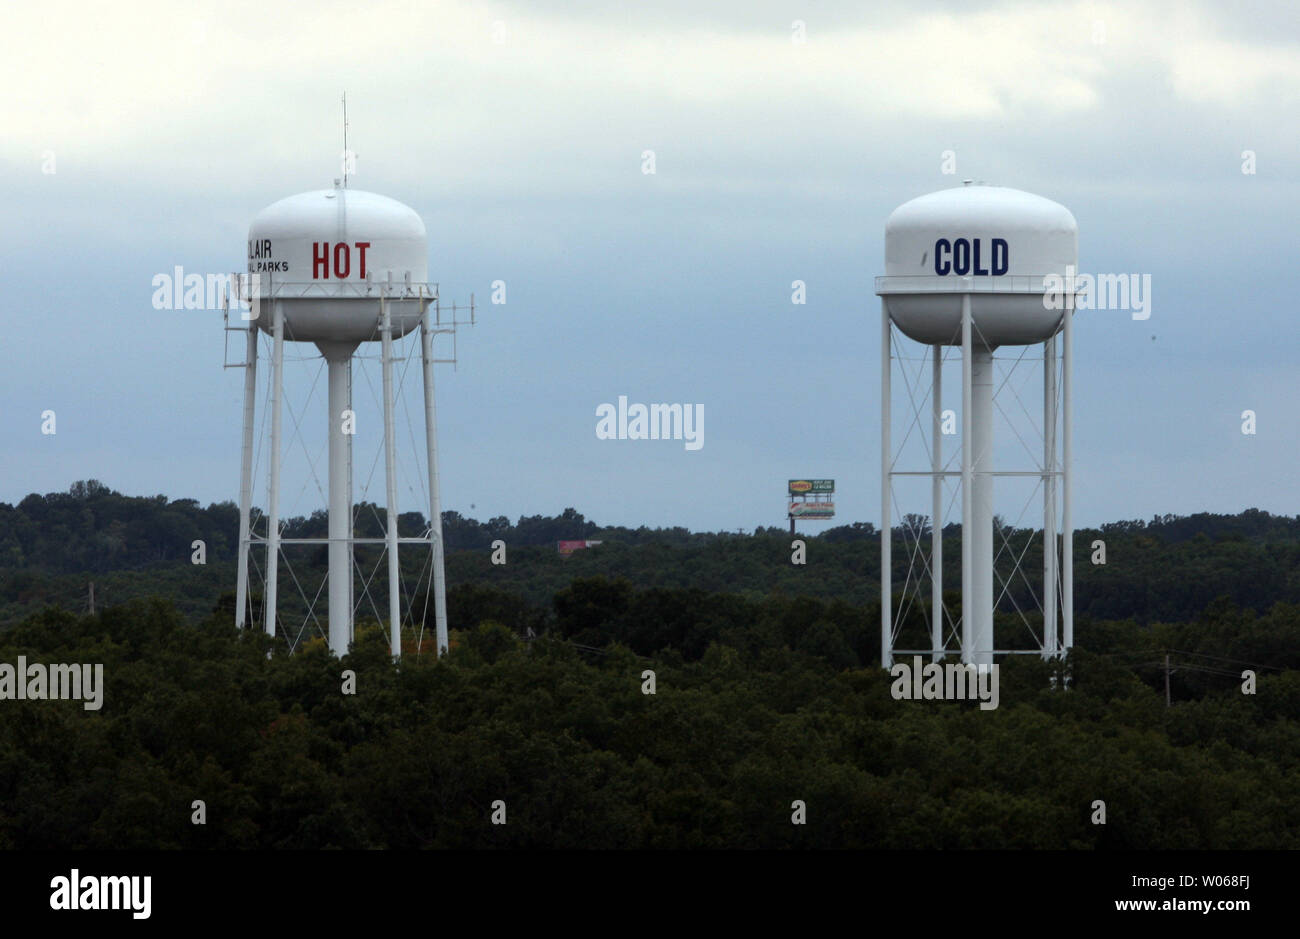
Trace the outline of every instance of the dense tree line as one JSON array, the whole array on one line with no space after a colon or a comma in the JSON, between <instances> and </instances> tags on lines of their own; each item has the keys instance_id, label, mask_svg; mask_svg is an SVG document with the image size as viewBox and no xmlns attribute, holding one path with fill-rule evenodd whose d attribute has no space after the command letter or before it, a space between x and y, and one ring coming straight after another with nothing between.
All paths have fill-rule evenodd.
<instances>
[{"instance_id":1,"label":"dense tree line","mask_svg":"<svg viewBox=\"0 0 1300 939\"><path fill-rule=\"evenodd\" d=\"M50 572L99 572L189 558L192 540L205 540L210 553L221 558L233 553L238 531L238 507L230 500L201 507L195 499L125 496L94 480L76 482L67 493L30 494L15 506L0 502L0 569L40 569ZM443 512L443 531L448 551L487 549L496 538L514 545L554 545L561 540L609 537L628 544L657 543L685 544L709 539L708 534L694 534L683 528L634 529L598 526L570 507L557 516L525 516L512 524L503 516L480 522L453 511ZM309 515L282 519L285 537L321 537L328 533L328 514L322 509ZM363 501L355 507L357 536L382 537L387 522L384 507ZM399 515L399 533L414 536L427 529L427 518L417 511Z\"/></svg>"},{"instance_id":2,"label":"dense tree line","mask_svg":"<svg viewBox=\"0 0 1300 939\"><path fill-rule=\"evenodd\" d=\"M8 848L227 847L471 847L1300 848L1300 674L1294 664L1298 609L1283 604L1256 618L1223 601L1195 621L1159 635L1134 623L1080 623L1094 646L1072 657L1068 691L1059 666L1034 659L1009 660L1003 667L999 709L983 712L968 702L898 702L880 668L859 667L863 612L836 602L774 598L760 602L594 580L578 581L555 599L555 633L530 642L491 618L456 634L449 657L407 656L394 667L381 630L362 627L351 653L340 662L318 641L290 657L256 631L235 635L226 609L189 623L166 600L136 601L88 617L47 609L0 634L0 661L104 662L106 687L103 710L88 713L76 702L5 701L0 722L0 846ZM1174 702L1110 648L1133 652L1167 642L1287 663L1286 670L1262 670L1257 695L1241 695L1236 680L1176 686ZM470 618L501 600L488 591L462 611ZM604 646L602 655L579 652L564 636ZM807 825L790 824L792 801L806 803ZM356 695L342 694L342 669L356 671ZM1096 799L1106 800L1107 825L1090 823ZM191 824L194 799L206 803L206 825ZM489 823L496 800L504 801L508 825ZM643 694L645 670L655 671L656 694Z\"/></svg>"},{"instance_id":3,"label":"dense tree line","mask_svg":"<svg viewBox=\"0 0 1300 939\"><path fill-rule=\"evenodd\" d=\"M281 641L232 630L235 507L120 495L93 481L0 508L0 662L103 662L106 704L92 713L76 702L0 701L0 847L1064 847L1300 847L1300 520L1254 512L1121 522L1076 534L1076 651L1066 666L1024 657L1004 661L999 709L985 712L968 703L895 701L878 660L878 533L868 522L834 527L808 541L808 564L791 565L789 532L772 527L749 534L600 528L577 512L481 522L446 513L451 654L438 662L416 643L431 634L417 551L404 556L403 577L417 585L399 667L375 621L361 622L352 652L340 661L316 638L289 655ZM1041 541L1033 531L1001 529L999 538L1033 570L1041 563ZM928 596L899 596L905 635L925 636ZM911 515L894 532L899 571L909 545L928 542L927 519ZM322 576L325 552L309 547L295 565L296 577ZM288 520L289 535L323 535L325 513ZM360 506L358 534L382 533L383 508ZM601 547L559 557L554 540L598 538ZM945 529L948 570L957 570L960 528ZM398 519L402 534L419 535L427 521L415 512ZM88 578L100 589L96 615L81 611ZM192 540L207 541L208 564L190 564ZM791 802L807 803L807 826L790 825ZM1018 625L1010 605L998 613L999 636ZM1106 800L1108 824L1091 824L1091 803ZM509 824L489 824L495 800L505 801ZM193 800L207 803L208 824L191 824ZM490 545L507 542L508 564L492 564ZM1243 669L1257 673L1257 694L1241 693ZM356 672L356 694L343 694L343 670ZM1106 564L1091 563L1096 541L1105 541ZM643 694L645 670L655 672L656 694ZM1034 616L1026 586L1011 595ZM358 548L363 569L380 555Z\"/></svg>"},{"instance_id":4,"label":"dense tree line","mask_svg":"<svg viewBox=\"0 0 1300 939\"><path fill-rule=\"evenodd\" d=\"M638 588L695 589L759 599L774 594L832 599L863 607L878 604L879 532L868 522L833 527L816 536L799 533L808 544L808 564L792 566L788 530L761 526L751 534L600 527L572 508L557 516L521 517L514 525L502 516L482 523L447 511L443 519L449 587L489 586L511 594L544 621L553 619L552 598L576 578L601 576L625 579ZM28 496L15 506L0 503L0 623L13 622L52 603L74 611L86 608L90 579L100 596L113 603L156 594L172 596L187 617L204 616L233 586L238 513L232 502L201 507L194 500L123 496L92 480L74 485L70 492ZM1102 619L1133 618L1140 622L1187 621L1220 595L1261 613L1277 601L1300 603L1300 519L1250 510L1236 515L1159 516L1149 521L1118 522L1075 532L1075 610ZM998 535L1004 577L1012 557L1023 555L1025 570L1041 570L1042 542L1038 532L1007 528ZM901 584L907 559L918 538L928 551L927 519L911 515L893 530L895 577ZM327 565L324 546L302 548L292 561L302 580L319 584ZM285 521L286 537L321 537L328 529L324 511ZM366 538L384 534L384 508L365 502L357 507L357 534ZM1041 601L1032 584L1014 579L1001 608L1033 611ZM960 526L945 527L945 570L960 570ZM415 550L403 552L403 582L419 585L424 558ZM415 537L428 528L426 518L414 511L399 516L399 533ZM603 541L599 547L561 557L555 541L578 538ZM358 548L359 567L369 571L381 555L377 548ZM190 564L191 545L197 538L207 544L205 567ZM492 564L490 545L499 539L507 545L508 564ZM368 585L377 608L386 606L383 577ZM1098 540L1105 542L1106 564L1090 563Z\"/></svg>"}]
</instances>

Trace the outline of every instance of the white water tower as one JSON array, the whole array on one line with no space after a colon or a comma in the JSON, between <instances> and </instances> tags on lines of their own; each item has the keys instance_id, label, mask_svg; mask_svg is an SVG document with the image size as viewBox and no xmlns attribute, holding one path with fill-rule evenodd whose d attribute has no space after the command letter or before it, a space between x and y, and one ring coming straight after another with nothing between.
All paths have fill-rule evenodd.
<instances>
[{"instance_id":1,"label":"white water tower","mask_svg":"<svg viewBox=\"0 0 1300 939\"><path fill-rule=\"evenodd\" d=\"M344 655L353 636L354 609L353 584L354 545L369 540L354 538L352 472L352 355L361 343L381 342L387 518L385 544L392 655L400 656L399 544L420 543L430 547L438 654L448 647L433 381L434 333L452 331L455 325L441 323L437 286L427 280L428 239L423 221L411 207L381 195L337 186L333 188L302 193L280 200L261 211L249 226L247 279L242 286L250 305L245 372L236 625L244 626L249 599L249 553L255 545L265 544L265 631L275 635L282 543L280 514L284 343L314 343L328 366L328 539L292 539L293 543L328 544L328 642L335 655ZM421 331L428 493L429 528L422 537L399 538L394 417L393 342L419 327ZM250 531L258 329L271 336L270 449L266 530L261 538Z\"/></svg>"},{"instance_id":2,"label":"white water tower","mask_svg":"<svg viewBox=\"0 0 1300 939\"><path fill-rule=\"evenodd\" d=\"M1016 189L967 184L907 201L890 215L885 228L885 274L875 280L882 303L882 480L881 665L889 669L896 654L930 654L935 662L955 649L945 639L945 621L958 633L944 606L942 551L945 482L960 476L962 555L959 649L963 663L991 665L995 653L1060 654L1073 646L1071 474L1072 276L1077 268L1077 222L1065 206ZM994 611L1010 584L1004 577L1002 594L995 596L994 479L1000 477L1037 477L1041 480L1043 524L1042 625L1037 648L1009 648L994 641ZM1002 347L1021 347L1043 344L1043 406L1041 463L1022 469L994 468L995 352ZM902 623L892 605L891 508L896 482L905 477L928 477L931 483L929 558L918 530L904 591L927 579L916 563L929 568L930 600L929 649L897 649L896 642ZM931 426L924 429L925 401L911 401L918 438L928 438L929 466L900 467L892 442L893 329L928 348L931 381L908 382L907 393L929 395ZM943 458L942 362L945 348L960 348L962 374L960 471L948 467ZM1050 299L1056 276L1066 283L1058 304ZM1057 334L1061 334L1059 400Z\"/></svg>"}]
</instances>

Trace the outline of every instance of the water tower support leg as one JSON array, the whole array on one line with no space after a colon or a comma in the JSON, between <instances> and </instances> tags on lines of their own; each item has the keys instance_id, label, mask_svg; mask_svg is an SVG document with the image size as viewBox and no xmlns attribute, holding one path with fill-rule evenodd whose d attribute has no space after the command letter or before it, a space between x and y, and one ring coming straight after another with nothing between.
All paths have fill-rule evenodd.
<instances>
[{"instance_id":1,"label":"water tower support leg","mask_svg":"<svg viewBox=\"0 0 1300 939\"><path fill-rule=\"evenodd\" d=\"M881 620L881 666L887 670L893 666L892 644L891 525L891 426L891 326L885 298L881 299L881 411L881 583L880 588Z\"/></svg>"},{"instance_id":2,"label":"water tower support leg","mask_svg":"<svg viewBox=\"0 0 1300 939\"><path fill-rule=\"evenodd\" d=\"M270 474L268 501L265 607L265 630L268 635L274 636L276 624L278 573L278 559L280 547L279 510L282 432L283 354L284 335L283 312L280 302L273 303L273 355L272 360Z\"/></svg>"},{"instance_id":3,"label":"water tower support leg","mask_svg":"<svg viewBox=\"0 0 1300 939\"><path fill-rule=\"evenodd\" d=\"M352 515L351 464L352 436L344 432L343 421L345 412L351 409L350 390L351 352L340 348L327 351L329 424L328 433L329 476L328 618L329 644L332 653L340 658L347 654L352 632L352 590L353 564L351 530Z\"/></svg>"},{"instance_id":4,"label":"water tower support leg","mask_svg":"<svg viewBox=\"0 0 1300 939\"><path fill-rule=\"evenodd\" d=\"M939 662L942 658L944 616L943 599L942 549L943 489L941 473L943 469L942 452L942 345L932 345L932 506L931 565L932 599L931 605L932 661Z\"/></svg>"},{"instance_id":5,"label":"water tower support leg","mask_svg":"<svg viewBox=\"0 0 1300 939\"><path fill-rule=\"evenodd\" d=\"M439 658L448 648L448 630L446 612L446 595L444 565L444 548L441 523L440 484L437 450L437 433L434 384L433 330L429 306L427 304L423 312L421 327L428 474L432 549L433 553L433 574L436 644Z\"/></svg>"},{"instance_id":6,"label":"water tower support leg","mask_svg":"<svg viewBox=\"0 0 1300 939\"><path fill-rule=\"evenodd\" d=\"M1056 493L1057 485L1056 466L1056 342L1053 336L1044 343L1044 468L1043 482L1044 492L1043 517L1043 655L1046 660L1057 653L1059 635L1058 626Z\"/></svg>"},{"instance_id":7,"label":"water tower support leg","mask_svg":"<svg viewBox=\"0 0 1300 939\"><path fill-rule=\"evenodd\" d=\"M1067 653L1073 646L1073 574L1072 479L1072 333L1073 296L1065 312L1063 339L1062 378L1063 413L1062 498L1062 592L1063 646Z\"/></svg>"},{"instance_id":8,"label":"water tower support leg","mask_svg":"<svg viewBox=\"0 0 1300 939\"><path fill-rule=\"evenodd\" d=\"M391 310L386 300L381 299L382 315L382 366L387 504L387 522L386 541L387 551L391 655L395 658L400 657L400 605L397 513L396 455L392 363L392 339Z\"/></svg>"},{"instance_id":9,"label":"water tower support leg","mask_svg":"<svg viewBox=\"0 0 1300 939\"><path fill-rule=\"evenodd\" d=\"M972 537L973 520L972 451L972 331L970 298L968 294L962 296L962 423L962 602L961 619L962 663L972 664L973 632L973 607L974 603L972 567L973 554Z\"/></svg>"},{"instance_id":10,"label":"water tower support leg","mask_svg":"<svg viewBox=\"0 0 1300 939\"><path fill-rule=\"evenodd\" d=\"M972 410L972 525L970 539L972 546L972 662L980 667L993 664L994 637L993 618L994 593L993 422L994 360L992 351L981 346L974 349L971 364Z\"/></svg>"},{"instance_id":11,"label":"water tower support leg","mask_svg":"<svg viewBox=\"0 0 1300 939\"><path fill-rule=\"evenodd\" d=\"M258 325L252 320L248 329L245 370L240 492L239 549L237 561L237 576L235 624L237 629L243 630L246 619L249 589L249 578L250 524L256 388L256 366L258 350Z\"/></svg>"}]
</instances>

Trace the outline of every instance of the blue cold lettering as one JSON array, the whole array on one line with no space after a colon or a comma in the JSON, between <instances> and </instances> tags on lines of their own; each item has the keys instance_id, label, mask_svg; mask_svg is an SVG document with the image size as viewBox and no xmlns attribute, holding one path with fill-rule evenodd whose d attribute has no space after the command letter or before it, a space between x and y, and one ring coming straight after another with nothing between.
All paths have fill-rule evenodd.
<instances>
[{"instance_id":1,"label":"blue cold lettering","mask_svg":"<svg viewBox=\"0 0 1300 939\"><path fill-rule=\"evenodd\" d=\"M950 253L951 249L950 243L945 239L940 239L935 243L934 260L935 274L942 276L948 274L951 268L950 261L942 258L945 253Z\"/></svg>"},{"instance_id":2,"label":"blue cold lettering","mask_svg":"<svg viewBox=\"0 0 1300 939\"><path fill-rule=\"evenodd\" d=\"M987 267L983 266L980 239L959 238L952 241L941 238L936 241L934 253L934 270L936 275L943 276L951 273L962 276L973 274L977 276L1000 276L1006 274L1009 268L1009 250L1007 241L1002 238L994 238L990 240L991 255Z\"/></svg>"}]
</instances>

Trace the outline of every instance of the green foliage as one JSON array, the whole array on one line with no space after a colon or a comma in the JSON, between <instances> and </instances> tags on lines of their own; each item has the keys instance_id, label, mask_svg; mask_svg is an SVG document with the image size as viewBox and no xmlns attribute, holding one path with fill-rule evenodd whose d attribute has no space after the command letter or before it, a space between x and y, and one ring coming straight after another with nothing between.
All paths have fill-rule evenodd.
<instances>
[{"instance_id":1,"label":"green foliage","mask_svg":"<svg viewBox=\"0 0 1300 939\"><path fill-rule=\"evenodd\" d=\"M985 713L971 703L894 701L887 673L857 661L852 608L776 598L763 603L579 581L556 601L563 621L588 641L623 635L643 646L670 640L698 655L606 643L605 655L582 654L556 632L529 642L490 618L462 635L445 658L407 656L395 667L382 628L366 626L342 662L317 641L292 656L274 653L257 630L237 636L221 614L191 626L165 601L137 601L88 618L49 609L4 632L0 661L103 661L107 688L102 712L87 712L76 702L4 701L0 732L0 847L368 848L527 847L692 848L748 847L1025 848L1300 848L1300 671L1265 673L1253 699L1232 683L1165 708L1163 695L1117 658L1083 652L1073 657L1069 691L1050 686L1059 665L1017 658L1004 664L999 709ZM1236 648L1242 634L1269 636L1239 613L1218 616L1222 634L1202 637ZM1108 825L1090 824L1094 799L1107 801ZM207 803L207 825L189 824L195 798ZM508 825L490 825L492 803L506 801ZM357 694L341 694L343 669L356 671ZM657 694L643 695L641 672L656 670ZM807 825L789 822L795 799L807 804ZM727 617L769 625L744 636ZM669 612L661 633L646 632L646 623Z\"/></svg>"},{"instance_id":2,"label":"green foliage","mask_svg":"<svg viewBox=\"0 0 1300 939\"><path fill-rule=\"evenodd\" d=\"M481 523L452 511L442 513L450 609L494 607L490 616L518 631L541 631L552 621L552 598L576 579L604 577L642 588L691 589L761 601L775 593L867 607L878 603L879 532L867 522L830 527L818 535L798 534L808 542L809 563L791 565L788 531L759 525L751 535L600 526L570 507L556 516L522 516L514 525L502 516ZM230 501L201 508L195 500L124 496L93 480L73 485L69 493L32 494L15 506L0 504L0 623L13 622L52 603L80 613L87 608L88 581L94 581L100 605L155 595L172 596L187 619L203 618L219 603L233 604L238 511ZM1191 620L1221 595L1236 605L1262 611L1279 601L1300 605L1300 520L1251 509L1235 516L1203 514L1114 523L1075 533L1075 609L1099 620L1133 619L1140 624ZM1026 570L1042 569L1041 538L1031 530L1006 528L1001 566L1020 556ZM319 585L328 563L324 546L285 546L302 582ZM893 530L895 580L901 583L908 558L923 520L914 519L919 527ZM327 532L327 514L283 519L285 537L323 537ZM356 507L358 537L383 537L385 509L364 502ZM1035 609L1028 583L1014 577L1003 608ZM945 527L945 570L960 570L960 525ZM421 584L425 554L403 551L403 582ZM399 516L399 534L416 537L428 527L424 517L413 511ZM560 557L555 542L580 538L603 541L600 546ZM361 546L356 551L358 566L368 571L381 558L380 546ZM198 538L207 545L207 565L191 565L191 543ZM508 545L508 564L492 564L490 544L499 539ZM1089 563L1095 540L1106 542L1107 564ZM367 586L377 608L386 608L385 583ZM303 614L294 591L281 591L290 614ZM429 607L421 592L412 607L421 618Z\"/></svg>"},{"instance_id":3,"label":"green foliage","mask_svg":"<svg viewBox=\"0 0 1300 939\"><path fill-rule=\"evenodd\" d=\"M447 522L467 549L449 556L451 652L440 660L424 651L393 662L384 628L360 621L352 651L340 661L318 640L289 655L257 629L235 634L230 607L232 507L123 497L94 482L0 508L0 662L102 662L106 685L102 711L84 711L79 702L0 701L0 848L856 848L1300 848L1300 606L1296 522L1259 513L1122 523L1078 535L1078 648L1067 665L1014 656L1002 663L999 709L983 712L969 702L894 701L878 661L877 538L869 526L845 526L809 540L810 566L790 565L788 535L772 529L747 537L638 530L619 540L578 515ZM92 616L44 605L46 595L85 580L88 571L116 597ZM557 537L606 537L606 544L562 559L550 542ZM209 566L189 565L189 538L209 538ZM492 566L486 546L498 536L510 543L509 564ZM1258 694L1240 694L1241 662L1258 671ZM1107 566L1086 563L1093 539L1107 540ZM1178 649L1167 708L1162 662ZM916 603L903 629L924 632L924 607ZM495 800L507 803L508 824L489 824ZM1090 823L1095 799L1106 801L1108 825ZM194 799L206 802L207 825L191 825ZM806 803L807 825L791 825L794 800ZM655 670L657 694L642 694L643 670ZM356 672L356 694L343 694L343 670ZM321 526L316 516L292 522L304 534ZM424 524L414 513L401 518L404 533Z\"/></svg>"}]
</instances>

